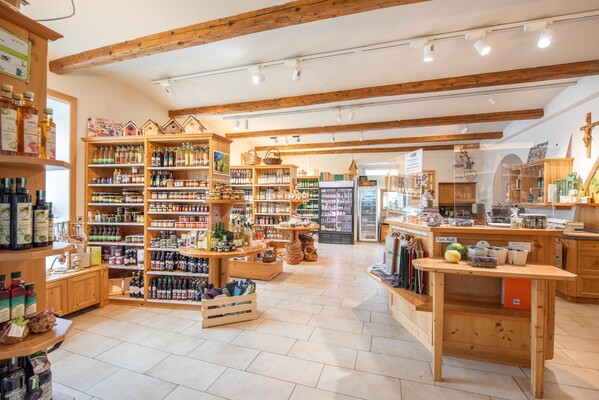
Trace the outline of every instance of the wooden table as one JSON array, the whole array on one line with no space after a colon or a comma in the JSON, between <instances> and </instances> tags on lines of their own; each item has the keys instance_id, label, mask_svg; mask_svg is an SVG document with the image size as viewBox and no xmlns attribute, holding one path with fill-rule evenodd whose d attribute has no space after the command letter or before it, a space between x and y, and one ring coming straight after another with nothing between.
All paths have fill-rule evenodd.
<instances>
[{"instance_id":1,"label":"wooden table","mask_svg":"<svg viewBox=\"0 0 599 400\"><path fill-rule=\"evenodd\" d=\"M320 225L313 223L307 226L295 226L297 227L281 226L280 224L272 226L275 229L280 230L283 232L291 232L291 237L290 241L294 241L299 239L299 234L306 232L310 232L318 229Z\"/></svg>"},{"instance_id":2,"label":"wooden table","mask_svg":"<svg viewBox=\"0 0 599 400\"><path fill-rule=\"evenodd\" d=\"M217 287L221 287L230 280L230 274L229 267L230 259L234 257L243 257L247 255L252 255L261 252L267 248L266 242L259 242L259 245L254 247L247 247L239 248L234 251L224 252L198 250L190 247L183 247L179 248L180 254L188 257L205 258L209 258L210 260L208 281Z\"/></svg>"},{"instance_id":3,"label":"wooden table","mask_svg":"<svg viewBox=\"0 0 599 400\"><path fill-rule=\"evenodd\" d=\"M422 258L413 261L414 267L419 270L431 272L433 291L433 377L435 381L442 381L442 374L444 290L445 274L450 274L468 276L482 276L500 278L518 278L531 279L532 296L531 301L531 391L534 396L539 398L543 396L543 388L545 357L545 343L547 327L547 282L554 280L574 280L576 275L550 265L530 265L524 266L502 265L495 268L476 268L463 261L459 263L449 263L442 259ZM554 292L550 298L555 297Z\"/></svg>"}]
</instances>

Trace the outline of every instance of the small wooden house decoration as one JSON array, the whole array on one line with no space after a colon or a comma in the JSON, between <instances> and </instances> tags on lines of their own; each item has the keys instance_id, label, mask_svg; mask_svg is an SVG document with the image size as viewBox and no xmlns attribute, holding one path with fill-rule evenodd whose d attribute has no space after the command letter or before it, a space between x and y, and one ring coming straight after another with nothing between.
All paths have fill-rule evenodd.
<instances>
[{"instance_id":1,"label":"small wooden house decoration","mask_svg":"<svg viewBox=\"0 0 599 400\"><path fill-rule=\"evenodd\" d=\"M143 135L157 135L163 133L161 128L157 123L150 119L149 119L141 128Z\"/></svg>"},{"instance_id":2,"label":"small wooden house decoration","mask_svg":"<svg viewBox=\"0 0 599 400\"><path fill-rule=\"evenodd\" d=\"M162 129L165 134L179 134L183 132L183 129L180 123L173 118L172 117L169 121L162 126Z\"/></svg>"},{"instance_id":3,"label":"small wooden house decoration","mask_svg":"<svg viewBox=\"0 0 599 400\"><path fill-rule=\"evenodd\" d=\"M141 131L137 125L132 121L130 121L124 125L121 129L122 136L139 136L141 135Z\"/></svg>"},{"instance_id":4,"label":"small wooden house decoration","mask_svg":"<svg viewBox=\"0 0 599 400\"><path fill-rule=\"evenodd\" d=\"M188 134L199 133L203 133L206 129L205 127L199 119L192 115L191 115L182 123L183 133Z\"/></svg>"},{"instance_id":5,"label":"small wooden house decoration","mask_svg":"<svg viewBox=\"0 0 599 400\"><path fill-rule=\"evenodd\" d=\"M358 169L356 164L353 158L349 168L350 174L351 176L355 176L357 175L357 171Z\"/></svg>"}]
</instances>

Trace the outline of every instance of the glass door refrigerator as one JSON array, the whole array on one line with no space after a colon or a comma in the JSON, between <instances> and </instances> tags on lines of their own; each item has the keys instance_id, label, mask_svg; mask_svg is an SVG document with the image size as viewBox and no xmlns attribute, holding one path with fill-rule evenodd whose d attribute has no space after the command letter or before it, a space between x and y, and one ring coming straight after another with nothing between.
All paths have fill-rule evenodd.
<instances>
[{"instance_id":1,"label":"glass door refrigerator","mask_svg":"<svg viewBox=\"0 0 599 400\"><path fill-rule=\"evenodd\" d=\"M354 181L321 181L319 184L319 195L320 199L319 208L320 224L319 233L319 243L345 244L354 244Z\"/></svg>"},{"instance_id":2,"label":"glass door refrigerator","mask_svg":"<svg viewBox=\"0 0 599 400\"><path fill-rule=\"evenodd\" d=\"M378 235L379 231L378 226L379 206L378 195L379 192L376 186L370 187L359 187L358 192L359 203L358 204L358 240L368 242L378 242Z\"/></svg>"}]
</instances>

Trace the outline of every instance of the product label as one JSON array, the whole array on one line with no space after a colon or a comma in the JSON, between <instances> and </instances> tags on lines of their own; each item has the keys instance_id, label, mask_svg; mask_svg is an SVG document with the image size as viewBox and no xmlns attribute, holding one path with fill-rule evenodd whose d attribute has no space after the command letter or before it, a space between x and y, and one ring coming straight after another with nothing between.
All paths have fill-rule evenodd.
<instances>
[{"instance_id":1,"label":"product label","mask_svg":"<svg viewBox=\"0 0 599 400\"><path fill-rule=\"evenodd\" d=\"M48 240L48 234L49 214L49 210L34 210L34 220L33 239L34 243L46 243Z\"/></svg>"},{"instance_id":2,"label":"product label","mask_svg":"<svg viewBox=\"0 0 599 400\"><path fill-rule=\"evenodd\" d=\"M6 393L4 398L7 400L21 400L25 398L26 394L26 387L22 387Z\"/></svg>"},{"instance_id":3,"label":"product label","mask_svg":"<svg viewBox=\"0 0 599 400\"><path fill-rule=\"evenodd\" d=\"M28 155L39 155L40 143L40 136L38 122L38 116L34 114L23 113L24 144L24 152Z\"/></svg>"},{"instance_id":4,"label":"product label","mask_svg":"<svg viewBox=\"0 0 599 400\"><path fill-rule=\"evenodd\" d=\"M0 206L0 245L10 245L10 227L11 213L10 204L6 203L2 203Z\"/></svg>"},{"instance_id":5,"label":"product label","mask_svg":"<svg viewBox=\"0 0 599 400\"><path fill-rule=\"evenodd\" d=\"M37 312L36 305L36 295L34 295L25 298L25 315L29 315L33 314Z\"/></svg>"},{"instance_id":6,"label":"product label","mask_svg":"<svg viewBox=\"0 0 599 400\"><path fill-rule=\"evenodd\" d=\"M6 299L4 300L0 300L0 323L6 322L6 321L10 320L10 299Z\"/></svg>"},{"instance_id":7,"label":"product label","mask_svg":"<svg viewBox=\"0 0 599 400\"><path fill-rule=\"evenodd\" d=\"M40 387L43 391L43 395L42 400L52 400L53 395L52 388L52 383L51 379L46 382L40 385Z\"/></svg>"},{"instance_id":8,"label":"product label","mask_svg":"<svg viewBox=\"0 0 599 400\"><path fill-rule=\"evenodd\" d=\"M7 151L17 151L17 111L12 109L2 108L1 111L1 136L0 149Z\"/></svg>"},{"instance_id":9,"label":"product label","mask_svg":"<svg viewBox=\"0 0 599 400\"><path fill-rule=\"evenodd\" d=\"M17 203L17 244L28 244L32 243L32 207L31 203Z\"/></svg>"},{"instance_id":10,"label":"product label","mask_svg":"<svg viewBox=\"0 0 599 400\"><path fill-rule=\"evenodd\" d=\"M16 296L11 298L10 301L11 315L11 319L17 318L25 315L25 299L24 295L20 295L22 296Z\"/></svg>"},{"instance_id":11,"label":"product label","mask_svg":"<svg viewBox=\"0 0 599 400\"><path fill-rule=\"evenodd\" d=\"M48 243L49 241L51 245L53 241L54 243L54 220L53 218L49 218L48 221Z\"/></svg>"},{"instance_id":12,"label":"product label","mask_svg":"<svg viewBox=\"0 0 599 400\"><path fill-rule=\"evenodd\" d=\"M46 152L45 157L49 159L56 159L56 127L54 126L48 126L46 130Z\"/></svg>"}]
</instances>

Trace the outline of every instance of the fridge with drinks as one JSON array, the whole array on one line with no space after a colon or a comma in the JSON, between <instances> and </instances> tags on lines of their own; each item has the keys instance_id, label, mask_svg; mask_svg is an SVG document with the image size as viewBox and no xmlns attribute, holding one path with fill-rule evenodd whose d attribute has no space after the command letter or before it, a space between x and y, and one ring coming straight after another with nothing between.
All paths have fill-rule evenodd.
<instances>
[{"instance_id":1,"label":"fridge with drinks","mask_svg":"<svg viewBox=\"0 0 599 400\"><path fill-rule=\"evenodd\" d=\"M378 196L379 192L376 186L371 186L367 187L359 187L358 194L358 240L368 242L378 242L379 240L378 236L379 232L378 226L379 220Z\"/></svg>"},{"instance_id":2,"label":"fridge with drinks","mask_svg":"<svg viewBox=\"0 0 599 400\"><path fill-rule=\"evenodd\" d=\"M346 244L354 244L354 181L321 181L319 184L319 243Z\"/></svg>"}]
</instances>

